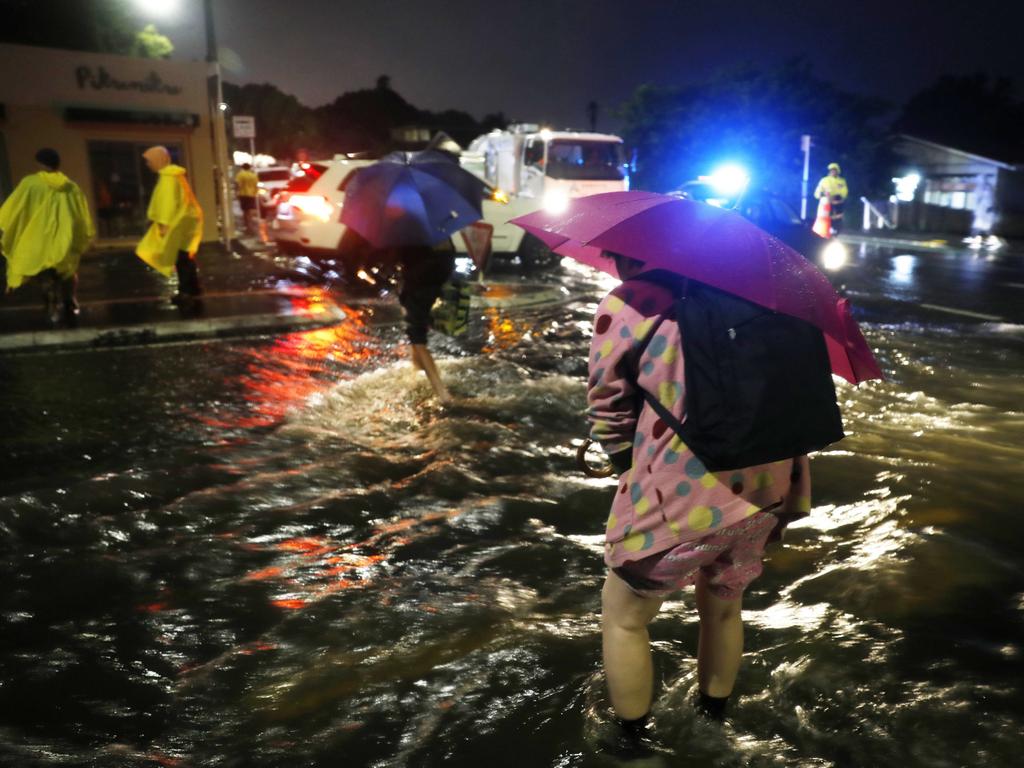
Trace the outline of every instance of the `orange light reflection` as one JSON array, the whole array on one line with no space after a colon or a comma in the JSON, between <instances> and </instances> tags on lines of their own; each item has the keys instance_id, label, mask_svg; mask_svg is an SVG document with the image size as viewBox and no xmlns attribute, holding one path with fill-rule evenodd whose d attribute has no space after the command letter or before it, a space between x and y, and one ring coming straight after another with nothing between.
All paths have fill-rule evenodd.
<instances>
[{"instance_id":1,"label":"orange light reflection","mask_svg":"<svg viewBox=\"0 0 1024 768\"><path fill-rule=\"evenodd\" d=\"M514 320L503 314L497 307L487 307L484 311L485 321L489 330L488 342L482 349L483 354L510 349L520 343L527 334L531 333L535 330L533 324L527 320L521 319Z\"/></svg>"},{"instance_id":2,"label":"orange light reflection","mask_svg":"<svg viewBox=\"0 0 1024 768\"><path fill-rule=\"evenodd\" d=\"M217 429L246 429L268 427L279 423L289 411L316 393L334 384L339 378L352 375L346 368L359 366L381 356L381 351L375 339L366 332L366 320L360 311L343 305L346 319L336 326L286 334L276 339L270 347L254 347L247 351L250 361L244 374L232 377L223 383L224 390L229 392L241 389L248 408L239 408L238 403L225 405L221 410L210 413L192 414L195 418L209 427ZM291 298L294 307L321 312L327 300L323 291L313 290Z\"/></svg>"}]
</instances>

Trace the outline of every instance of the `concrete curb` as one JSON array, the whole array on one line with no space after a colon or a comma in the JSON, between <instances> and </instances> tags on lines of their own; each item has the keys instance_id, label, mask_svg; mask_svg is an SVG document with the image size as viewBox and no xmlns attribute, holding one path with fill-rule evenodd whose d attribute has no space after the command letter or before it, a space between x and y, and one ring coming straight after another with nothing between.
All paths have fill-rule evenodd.
<instances>
[{"instance_id":1,"label":"concrete curb","mask_svg":"<svg viewBox=\"0 0 1024 768\"><path fill-rule=\"evenodd\" d=\"M335 305L327 305L312 313L299 315L264 314L151 322L134 325L100 328L59 329L8 334L0 337L0 351L49 351L74 348L101 348L259 335L264 333L308 330L334 325L346 319L345 312Z\"/></svg>"}]
</instances>

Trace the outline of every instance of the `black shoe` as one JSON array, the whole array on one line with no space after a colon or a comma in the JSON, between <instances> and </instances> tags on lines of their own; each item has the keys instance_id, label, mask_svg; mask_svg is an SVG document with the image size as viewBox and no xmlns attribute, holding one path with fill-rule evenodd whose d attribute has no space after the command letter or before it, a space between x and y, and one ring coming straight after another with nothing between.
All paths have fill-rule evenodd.
<instances>
[{"instance_id":1,"label":"black shoe","mask_svg":"<svg viewBox=\"0 0 1024 768\"><path fill-rule=\"evenodd\" d=\"M668 765L665 761L666 749L657 742L650 728L646 723L639 726L618 719L602 724L597 740L599 749L602 754L615 760L617 765L628 765L637 768L661 768Z\"/></svg>"}]
</instances>

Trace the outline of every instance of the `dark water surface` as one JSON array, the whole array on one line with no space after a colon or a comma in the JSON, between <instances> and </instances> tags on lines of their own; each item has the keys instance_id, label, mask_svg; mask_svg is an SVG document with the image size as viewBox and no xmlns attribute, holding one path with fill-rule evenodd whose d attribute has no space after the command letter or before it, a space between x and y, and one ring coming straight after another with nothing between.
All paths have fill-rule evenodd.
<instances>
[{"instance_id":1,"label":"dark water surface","mask_svg":"<svg viewBox=\"0 0 1024 768\"><path fill-rule=\"evenodd\" d=\"M591 743L606 709L600 670L601 533L613 486L576 473L573 447L584 432L584 378L593 311L608 282L575 269L563 276L573 294L565 303L526 310L487 310L467 345L441 341L441 370L462 404L442 411L402 356L398 329L373 306L353 307L349 321L337 328L264 340L9 358L0 362L5 460L0 468L0 762L5 766L599 766ZM667 604L652 627L660 683L655 713L659 734L675 752L666 765L763 766L1012 766L1024 748L1024 569L1022 510L1024 330L1011 324L937 324L870 316L863 327L890 379L840 391L850 438L813 459L815 505L812 517L792 529L746 597L747 649L731 723L723 731L694 722L688 702L695 686L696 615L691 593Z\"/></svg>"}]
</instances>

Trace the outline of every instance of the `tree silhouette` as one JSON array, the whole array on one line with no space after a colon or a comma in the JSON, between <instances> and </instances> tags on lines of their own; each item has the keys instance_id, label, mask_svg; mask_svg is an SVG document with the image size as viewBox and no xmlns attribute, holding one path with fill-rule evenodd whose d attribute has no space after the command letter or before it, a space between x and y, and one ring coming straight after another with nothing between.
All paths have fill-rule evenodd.
<instances>
[{"instance_id":1,"label":"tree silhouette","mask_svg":"<svg viewBox=\"0 0 1024 768\"><path fill-rule=\"evenodd\" d=\"M174 49L170 39L159 33L153 24L141 30L128 11L128 4L121 0L0 0L0 42L156 58L168 56Z\"/></svg>"},{"instance_id":2,"label":"tree silhouette","mask_svg":"<svg viewBox=\"0 0 1024 768\"><path fill-rule=\"evenodd\" d=\"M726 161L743 162L751 171L754 185L769 187L795 202L799 195L802 167L801 134L813 134L815 145L811 161L823 171L826 162L839 161L848 177L856 178L861 194L885 182L885 170L875 166L886 131L880 122L889 110L882 100L846 93L814 76L810 63L796 59L770 71L748 66L721 73L697 85L669 87L641 85L619 112L625 123L625 138L638 152L638 185L663 192L710 171L713 165Z\"/></svg>"},{"instance_id":3,"label":"tree silhouette","mask_svg":"<svg viewBox=\"0 0 1024 768\"><path fill-rule=\"evenodd\" d=\"M961 77L947 75L914 96L907 102L893 126L895 132L909 134L978 154L1010 162L1024 161L1024 103L1017 100L1013 82L1007 78L990 79L988 75L980 73Z\"/></svg>"}]
</instances>

